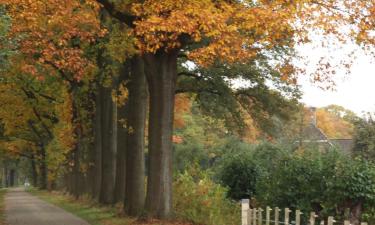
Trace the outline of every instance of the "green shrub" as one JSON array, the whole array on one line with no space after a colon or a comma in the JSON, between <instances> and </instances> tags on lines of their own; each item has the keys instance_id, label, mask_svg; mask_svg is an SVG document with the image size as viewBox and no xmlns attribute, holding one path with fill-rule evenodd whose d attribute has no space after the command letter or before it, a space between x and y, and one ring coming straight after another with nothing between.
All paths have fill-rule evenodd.
<instances>
[{"instance_id":1,"label":"green shrub","mask_svg":"<svg viewBox=\"0 0 375 225\"><path fill-rule=\"evenodd\" d=\"M227 196L235 200L248 199L254 196L255 192L256 183L259 173L256 163L249 157L242 155L238 155L226 160L223 165L219 174L219 179L222 184L226 187L228 187L228 191Z\"/></svg>"},{"instance_id":2,"label":"green shrub","mask_svg":"<svg viewBox=\"0 0 375 225\"><path fill-rule=\"evenodd\" d=\"M194 171L186 172L178 175L174 184L174 207L177 218L190 221L197 224L212 225L238 225L240 222L240 205L226 198L226 189L218 184L214 183L206 172L196 170Z\"/></svg>"},{"instance_id":3,"label":"green shrub","mask_svg":"<svg viewBox=\"0 0 375 225\"><path fill-rule=\"evenodd\" d=\"M256 187L257 193L257 200L263 205L277 206L283 208L288 207L294 209L300 209L305 212L314 211L319 211L322 199L322 193L324 193L324 186L320 160L319 157L312 154L306 154L300 155L294 154L290 154L276 161L275 169L267 171L259 180Z\"/></svg>"}]
</instances>

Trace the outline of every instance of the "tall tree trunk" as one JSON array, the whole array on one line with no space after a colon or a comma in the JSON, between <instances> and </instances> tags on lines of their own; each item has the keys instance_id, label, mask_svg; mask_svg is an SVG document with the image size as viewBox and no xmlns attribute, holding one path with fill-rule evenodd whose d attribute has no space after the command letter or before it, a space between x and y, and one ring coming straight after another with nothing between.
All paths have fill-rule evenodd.
<instances>
[{"instance_id":1,"label":"tall tree trunk","mask_svg":"<svg viewBox=\"0 0 375 225\"><path fill-rule=\"evenodd\" d=\"M80 196L82 192L82 188L83 178L81 168L81 160L83 152L83 145L82 140L83 142L82 129L82 121L80 120L79 109L80 106L78 100L79 102L78 86L74 83L72 83L70 91L71 95L72 113L72 123L74 127L74 134L76 139L76 143L72 152L73 167L72 170L72 188L71 193L76 199Z\"/></svg>"},{"instance_id":2,"label":"tall tree trunk","mask_svg":"<svg viewBox=\"0 0 375 225\"><path fill-rule=\"evenodd\" d=\"M48 171L46 159L46 150L44 145L42 144L40 147L39 158L40 156L39 167L39 174L40 172L39 179L39 188L43 190L46 190L47 188L47 175Z\"/></svg>"},{"instance_id":3,"label":"tall tree trunk","mask_svg":"<svg viewBox=\"0 0 375 225\"><path fill-rule=\"evenodd\" d=\"M129 130L127 140L127 144L126 179L125 198L124 203L125 207L125 211L128 215L135 216L140 215L143 211L145 199L145 161L144 157L145 135L145 124L147 108L147 90L146 79L144 69L144 62L142 58L137 56L132 59L130 81L128 85L129 96L128 107L128 128Z\"/></svg>"},{"instance_id":4,"label":"tall tree trunk","mask_svg":"<svg viewBox=\"0 0 375 225\"><path fill-rule=\"evenodd\" d=\"M81 150L79 146L76 146L73 153L73 159L72 178L72 191L71 193L77 200L81 193L80 187L80 183L82 182L80 174L80 151ZM81 140L77 140L78 143ZM78 145L77 143L76 145Z\"/></svg>"},{"instance_id":5,"label":"tall tree trunk","mask_svg":"<svg viewBox=\"0 0 375 225\"><path fill-rule=\"evenodd\" d=\"M116 171L115 194L115 202L121 202L124 200L125 196L126 173L126 153L127 133L127 129L121 121L122 120L127 118L127 106L122 106L118 108L118 119L119 119L117 139L118 145L117 154Z\"/></svg>"},{"instance_id":6,"label":"tall tree trunk","mask_svg":"<svg viewBox=\"0 0 375 225\"><path fill-rule=\"evenodd\" d=\"M150 98L149 133L149 167L146 203L146 209L148 216L162 218L167 218L171 216L172 210L172 139L173 125L174 109L175 89L177 77L177 52L168 52L160 51L155 54L151 54L145 55L145 67L149 90Z\"/></svg>"},{"instance_id":7,"label":"tall tree trunk","mask_svg":"<svg viewBox=\"0 0 375 225\"><path fill-rule=\"evenodd\" d=\"M33 153L31 156L31 166L32 182L31 180L33 187L36 187L37 185L38 180L38 176L37 171L35 157Z\"/></svg>"},{"instance_id":8,"label":"tall tree trunk","mask_svg":"<svg viewBox=\"0 0 375 225\"><path fill-rule=\"evenodd\" d=\"M92 195L93 199L98 200L99 200L99 196L101 188L102 172L102 145L103 147L102 138L102 123L103 95L103 89L100 84L98 84L97 91L95 98L95 108L94 131L94 164L92 165L93 175L94 176L92 180Z\"/></svg>"},{"instance_id":9,"label":"tall tree trunk","mask_svg":"<svg viewBox=\"0 0 375 225\"><path fill-rule=\"evenodd\" d=\"M113 102L112 95L112 88L105 88L104 95L104 102L102 126L103 132L102 163L102 172L101 189L100 193L99 202L105 204L114 204L114 194L116 171L116 159L117 137L117 107L115 102ZM112 86L116 88L116 83Z\"/></svg>"},{"instance_id":10,"label":"tall tree trunk","mask_svg":"<svg viewBox=\"0 0 375 225\"><path fill-rule=\"evenodd\" d=\"M115 194L115 202L123 202L125 195L126 173L126 154L127 148L126 150L127 140L127 125L125 121L129 120L128 119L128 107L127 102L122 102L118 107L118 118L117 145L117 154L116 171ZM128 62L126 62L122 71L119 77L119 84L124 85L128 82L129 78L129 72L130 68Z\"/></svg>"}]
</instances>

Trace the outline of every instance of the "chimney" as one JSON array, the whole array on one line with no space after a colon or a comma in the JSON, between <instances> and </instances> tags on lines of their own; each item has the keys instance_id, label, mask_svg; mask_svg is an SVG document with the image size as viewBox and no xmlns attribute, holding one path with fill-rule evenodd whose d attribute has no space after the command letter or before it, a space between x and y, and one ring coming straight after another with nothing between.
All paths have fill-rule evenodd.
<instances>
[{"instance_id":1,"label":"chimney","mask_svg":"<svg viewBox=\"0 0 375 225\"><path fill-rule=\"evenodd\" d=\"M316 112L317 108L315 107L310 107L311 117L311 124L314 124L312 125L317 126L317 119Z\"/></svg>"}]
</instances>

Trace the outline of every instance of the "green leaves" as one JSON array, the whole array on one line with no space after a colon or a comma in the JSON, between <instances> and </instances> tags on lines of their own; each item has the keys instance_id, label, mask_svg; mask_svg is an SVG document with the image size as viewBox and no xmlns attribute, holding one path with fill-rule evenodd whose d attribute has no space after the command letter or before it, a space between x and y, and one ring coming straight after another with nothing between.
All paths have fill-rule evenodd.
<instances>
[{"instance_id":1,"label":"green leaves","mask_svg":"<svg viewBox=\"0 0 375 225\"><path fill-rule=\"evenodd\" d=\"M11 23L10 17L6 14L6 11L4 6L0 5L0 70L1 72L4 68L4 67L8 65L8 59L12 51L10 50L12 49L11 42L7 37L7 35L9 31Z\"/></svg>"}]
</instances>

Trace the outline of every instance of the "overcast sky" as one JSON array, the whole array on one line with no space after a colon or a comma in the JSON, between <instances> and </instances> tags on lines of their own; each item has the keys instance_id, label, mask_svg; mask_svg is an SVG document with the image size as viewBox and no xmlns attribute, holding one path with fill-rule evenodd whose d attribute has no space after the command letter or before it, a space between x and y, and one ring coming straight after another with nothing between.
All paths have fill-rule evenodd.
<instances>
[{"instance_id":1,"label":"overcast sky","mask_svg":"<svg viewBox=\"0 0 375 225\"><path fill-rule=\"evenodd\" d=\"M363 54L358 50L359 55L358 59L355 60L349 75L344 75L344 72L340 73L333 79L336 83L336 91L325 91L312 84L307 77L302 77L298 80L304 93L302 100L305 103L310 106L322 107L332 104L340 105L355 112L360 116L364 112L368 112L370 111L375 112L375 63L370 61L372 58ZM311 46L300 47L300 54L305 56L309 61L314 62L318 58L324 54L325 50L320 48L315 48ZM333 54L339 58L351 50L355 49L353 46L349 45L344 47L343 50L333 51Z\"/></svg>"}]
</instances>

